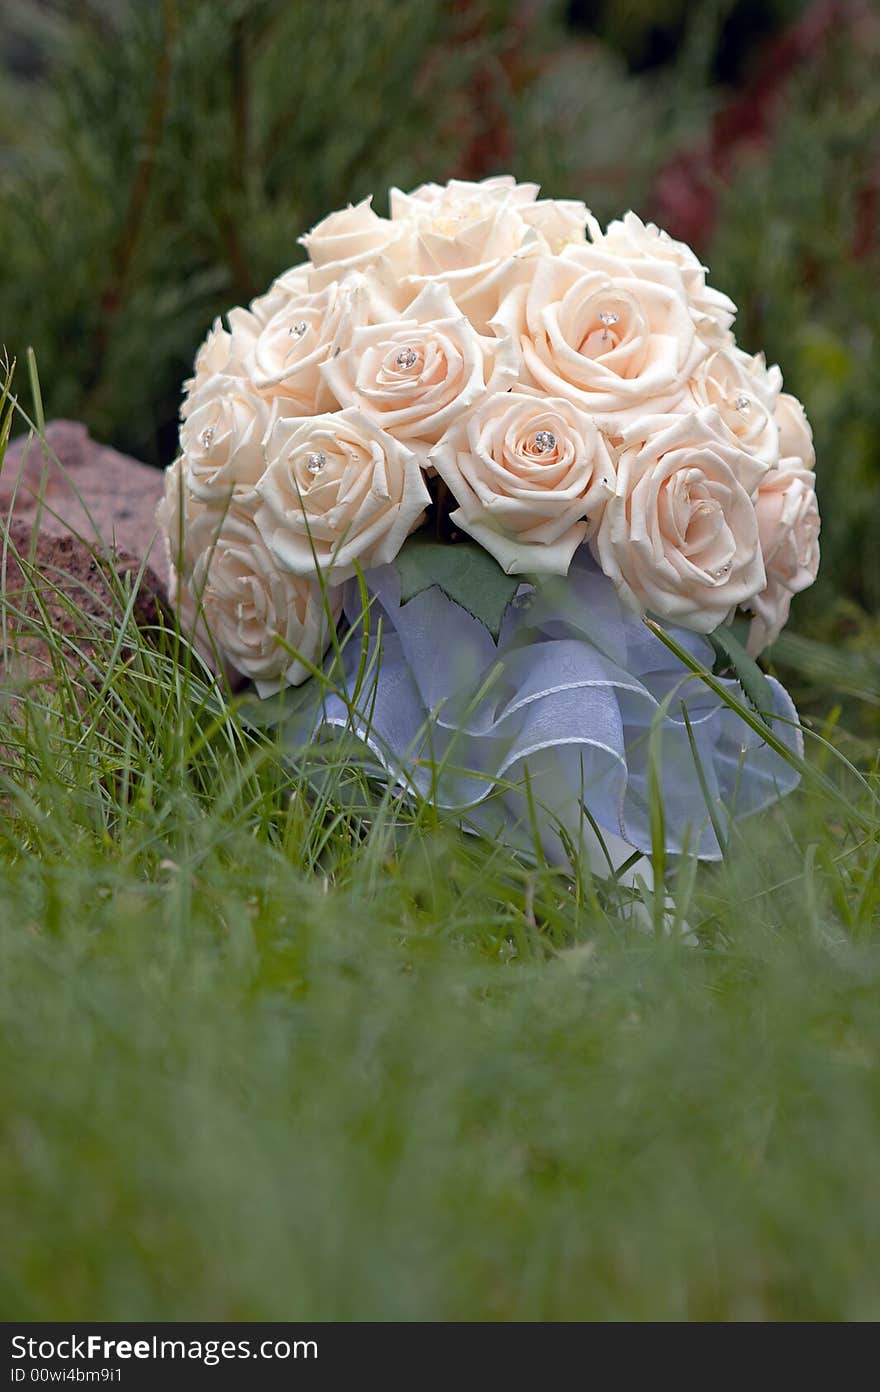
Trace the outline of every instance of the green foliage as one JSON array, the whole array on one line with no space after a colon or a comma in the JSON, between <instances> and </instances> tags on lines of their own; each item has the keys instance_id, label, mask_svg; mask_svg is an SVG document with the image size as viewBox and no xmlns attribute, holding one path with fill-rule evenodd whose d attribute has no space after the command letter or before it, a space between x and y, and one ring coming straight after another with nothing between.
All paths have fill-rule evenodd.
<instances>
[{"instance_id":1,"label":"green foliage","mask_svg":"<svg viewBox=\"0 0 880 1392\"><path fill-rule=\"evenodd\" d=\"M686 858L668 867L669 915L656 895L596 880L583 860L558 869L469 835L431 802L407 806L329 753L323 782L208 677L175 632L138 633L127 587L80 643L0 593L3 641L16 626L46 654L36 683L7 670L0 692L0 1302L7 1319L518 1318L875 1319L880 1313L877 1171L880 1160L880 824L875 746L880 694L878 603L878 247L870 232L878 153L877 34L844 32L789 86L773 139L719 180L720 218L705 260L740 306L741 341L779 361L814 423L823 524L823 575L772 654L812 722L803 790L754 822L721 829L726 857L712 869ZM1 0L0 51L10 62L15 35L38 27L32 75L17 60L0 79L0 202L4 211L0 335L23 361L35 344L49 415L80 415L101 436L161 463L171 457L179 384L213 315L261 288L297 255L295 237L329 209L390 184L514 169L609 216L629 203L648 213L650 180L673 148L701 140L722 95L711 84L711 29L732 7L655 6L664 23L695 15L678 62L647 78L589 39L564 42L552 13L519 41L505 4L333 0L328 6L204 0L37 5ZM650 6L601 6L603 31L634 56L651 26ZM12 421L3 392L0 455Z\"/></svg>"},{"instance_id":2,"label":"green foliage","mask_svg":"<svg viewBox=\"0 0 880 1392\"><path fill-rule=\"evenodd\" d=\"M880 1157L880 899L878 791L816 743L803 792L757 820L731 828L723 864L700 872L688 857L669 869L670 901L595 879L586 861L556 868L467 834L431 802L401 803L329 753L322 785L313 778L313 750L297 756L241 722L236 701L216 690L173 630L137 631L128 586L120 584L113 613L80 622L79 641L9 594L0 597L5 632L42 643L46 664L28 684L7 670L0 702L0 1075L2 1242L0 1301L8 1319L289 1319L877 1318L880 1306L876 1173Z\"/></svg>"},{"instance_id":3,"label":"green foliage","mask_svg":"<svg viewBox=\"0 0 880 1392\"><path fill-rule=\"evenodd\" d=\"M746 696L757 711L766 713L773 710L772 692L766 677L757 664L749 655L734 631L726 626L721 626L708 637L722 665L731 669Z\"/></svg>"},{"instance_id":4,"label":"green foliage","mask_svg":"<svg viewBox=\"0 0 880 1392\"><path fill-rule=\"evenodd\" d=\"M619 55L593 42L566 40L549 51L532 81L522 83L511 96L512 153L508 162L520 178L541 183L552 196L583 199L602 222L619 216L630 207L646 211L655 174L683 141L697 139L705 132L718 96L704 85L678 81L675 75L632 76Z\"/></svg>"},{"instance_id":5,"label":"green foliage","mask_svg":"<svg viewBox=\"0 0 880 1392\"><path fill-rule=\"evenodd\" d=\"M521 577L507 575L490 555L476 543L460 542L453 545L434 541L417 534L403 546L395 562L401 579L401 602L405 603L432 586L437 586L451 599L484 624L494 638L498 638L504 614L521 581Z\"/></svg>"},{"instance_id":6,"label":"green foliage","mask_svg":"<svg viewBox=\"0 0 880 1392\"><path fill-rule=\"evenodd\" d=\"M438 0L403 6L396 0L335 0L325 5L269 0L160 0L153 3L64 4L48 13L13 0L0 0L11 36L36 26L34 62L45 74L26 81L0 72L0 198L4 211L4 272L0 286L0 339L23 361L26 344L35 345L48 391L47 412L85 419L95 435L163 466L172 456L181 382L190 372L194 351L216 315L264 290L275 275L302 258L296 238L333 209L373 193L382 212L388 187L517 169L520 177L543 179L556 194L590 198L604 215L643 198L652 171L686 118L702 119L708 102L662 99L663 112L653 110L648 83L629 78L619 61L592 45L569 51L554 13L513 28L509 4L482 0L460 7Z\"/></svg>"},{"instance_id":7,"label":"green foliage","mask_svg":"<svg viewBox=\"0 0 880 1392\"><path fill-rule=\"evenodd\" d=\"M650 216L657 173L680 151L700 148L728 95L715 82L721 55L736 52L739 75L749 72L748 33L762 36L800 16L796 0L775 0L759 17L731 0L695 7L678 3L591 7L593 34L579 22L580 8L556 5L515 18L503 0L401 6L394 0L336 0L330 5L292 5L280 0L176 0L40 4L0 0L0 194L4 226L0 338L21 362L33 343L45 385L47 414L85 418L95 435L161 465L173 456L181 383L212 317L257 292L301 254L295 238L331 209L375 191L381 210L388 185L512 170L562 196L583 197L603 219L631 205ZM814 641L872 652L878 644L880 522L872 500L880 483L880 420L875 366L880 316L876 175L880 121L875 73L878 57L876 25L839 29L786 83L766 140L716 177L719 217L706 255L714 280L740 304L739 337L782 365L788 386L804 399L816 434L824 564L818 588L795 601L794 620ZM807 670L786 669L810 709L823 709ZM640 72L652 47L667 61ZM872 720L845 700L844 719Z\"/></svg>"},{"instance_id":8,"label":"green foliage","mask_svg":"<svg viewBox=\"0 0 880 1392\"><path fill-rule=\"evenodd\" d=\"M880 156L880 96L875 78L880 42L875 28L861 36L843 32L791 81L772 144L740 162L721 195L717 230L707 256L714 281L729 292L739 306L738 334L744 347L765 349L769 361L781 364L787 388L803 399L815 434L818 494L822 516L822 565L818 585L794 602L794 620L814 638L835 644L850 643L875 653L880 635L875 616L880 608L880 513L876 505L880 484L880 394L877 389L877 346L880 339L880 226L877 219L877 161Z\"/></svg>"},{"instance_id":9,"label":"green foliage","mask_svg":"<svg viewBox=\"0 0 880 1392\"><path fill-rule=\"evenodd\" d=\"M96 433L164 464L170 456L181 381L213 316L265 289L275 274L303 257L295 239L333 208L398 182L405 186L446 173L469 120L465 83L491 38L489 17L465 53L451 54L461 20L442 0L406 7L389 0L335 0L329 5L288 4L286 0L165 0L155 4L124 3L101 9L69 5L47 81L6 87L7 147L0 169L0 196L4 209L4 271L0 319L10 352L35 344L45 381L52 383L50 411L84 416ZM12 112L27 103L28 121L13 122Z\"/></svg>"}]
</instances>

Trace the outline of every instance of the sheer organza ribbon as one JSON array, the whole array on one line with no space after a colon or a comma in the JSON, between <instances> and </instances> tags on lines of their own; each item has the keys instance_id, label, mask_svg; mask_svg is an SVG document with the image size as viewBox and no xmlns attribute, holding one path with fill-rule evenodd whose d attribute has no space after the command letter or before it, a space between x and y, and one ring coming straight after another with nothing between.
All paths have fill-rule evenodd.
<instances>
[{"instance_id":1,"label":"sheer organza ribbon","mask_svg":"<svg viewBox=\"0 0 880 1392\"><path fill-rule=\"evenodd\" d=\"M370 602L367 617L357 581L346 587L344 610L350 629L340 655L327 657L326 669L344 696L318 688L297 722L301 745L345 731L355 739L367 767L387 781L461 812L468 825L528 849L539 839L545 855L563 863L578 846L601 866L599 831L613 863L620 864L634 849L651 852L649 766L652 759L661 797L667 854L690 851L710 861L722 855L716 828L725 836L732 820L756 813L796 787L797 772L674 655L618 598L615 589L586 553L579 554L564 581L521 587L504 618L497 644L479 621L433 586L401 606L399 577L393 565L366 574ZM802 737L793 703L782 686L771 678L773 733L793 751L802 754ZM705 638L673 628L669 632L704 666L711 667L714 652ZM724 681L733 694L744 700L736 681Z\"/></svg>"}]
</instances>

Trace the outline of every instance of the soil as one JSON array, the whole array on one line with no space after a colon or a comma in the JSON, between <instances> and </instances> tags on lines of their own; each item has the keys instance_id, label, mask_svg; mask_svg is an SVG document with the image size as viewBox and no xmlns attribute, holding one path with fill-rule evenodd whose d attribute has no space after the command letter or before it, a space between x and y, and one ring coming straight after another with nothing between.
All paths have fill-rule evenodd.
<instances>
[{"instance_id":1,"label":"soil","mask_svg":"<svg viewBox=\"0 0 880 1392\"><path fill-rule=\"evenodd\" d=\"M82 670L95 649L95 620L120 622L123 597L115 576L136 578L141 563L125 552L111 551L104 557L74 536L39 535L31 556L32 530L27 522L13 521L0 540L0 579L6 617L5 631L0 638L0 676L6 681L40 681L54 687L52 651L39 630L47 626L72 641L66 647L70 664ZM142 576L132 613L137 625L148 628L158 622L164 605L162 583L149 567Z\"/></svg>"}]
</instances>

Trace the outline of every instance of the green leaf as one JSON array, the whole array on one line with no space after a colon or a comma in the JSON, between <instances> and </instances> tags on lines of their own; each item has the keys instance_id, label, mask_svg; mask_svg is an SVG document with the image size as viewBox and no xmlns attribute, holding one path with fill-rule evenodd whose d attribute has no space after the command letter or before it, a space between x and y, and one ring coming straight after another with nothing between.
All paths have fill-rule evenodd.
<instances>
[{"instance_id":1,"label":"green leaf","mask_svg":"<svg viewBox=\"0 0 880 1392\"><path fill-rule=\"evenodd\" d=\"M750 657L730 627L721 626L708 636L717 656L732 669L745 695L769 726L774 703L772 690L767 678L754 659Z\"/></svg>"},{"instance_id":2,"label":"green leaf","mask_svg":"<svg viewBox=\"0 0 880 1392\"><path fill-rule=\"evenodd\" d=\"M415 536L406 542L397 557L396 562L401 581L401 605L433 586L438 586L449 599L458 604L484 625L496 641L505 611L524 577L507 575L492 557L478 543L464 542L446 544Z\"/></svg>"},{"instance_id":3,"label":"green leaf","mask_svg":"<svg viewBox=\"0 0 880 1392\"><path fill-rule=\"evenodd\" d=\"M236 706L240 718L245 725L255 730L266 730L283 727L288 718L300 716L313 705L317 705L319 698L316 689L316 678L311 678L302 685L295 687L286 687L274 695L261 698L254 689L250 689L237 699Z\"/></svg>"}]
</instances>

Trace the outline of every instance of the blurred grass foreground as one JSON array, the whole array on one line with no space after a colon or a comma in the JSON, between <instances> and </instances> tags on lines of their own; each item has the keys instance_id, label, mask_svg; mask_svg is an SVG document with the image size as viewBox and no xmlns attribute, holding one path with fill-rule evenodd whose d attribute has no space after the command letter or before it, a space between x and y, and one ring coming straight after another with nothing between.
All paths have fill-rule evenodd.
<instances>
[{"instance_id":1,"label":"blurred grass foreground","mask_svg":"<svg viewBox=\"0 0 880 1392\"><path fill-rule=\"evenodd\" d=\"M510 170L560 196L583 197L603 220L631 206L691 241L739 306L742 343L765 343L815 426L824 570L771 657L806 713L811 771L799 793L735 834L719 867L684 861L672 871L673 920L694 934L644 932L627 893L576 862L562 871L463 835L433 806L406 808L336 766L320 794L269 739L250 733L161 616L139 630L130 582L121 580L78 638L50 619L26 555L18 558L29 596L0 593L3 629L40 642L44 665L36 682L9 668L0 688L0 1312L5 1319L875 1319L880 1317L880 814L877 789L880 422L880 104L877 11L860 3L543 3L241 0L132 3L0 0L0 338L12 357L36 349L46 414L81 417L96 436L160 465L172 458L179 385L214 314L258 291L298 256L295 237L330 209L389 186ZM3 428L23 426L5 398Z\"/></svg>"}]
</instances>

